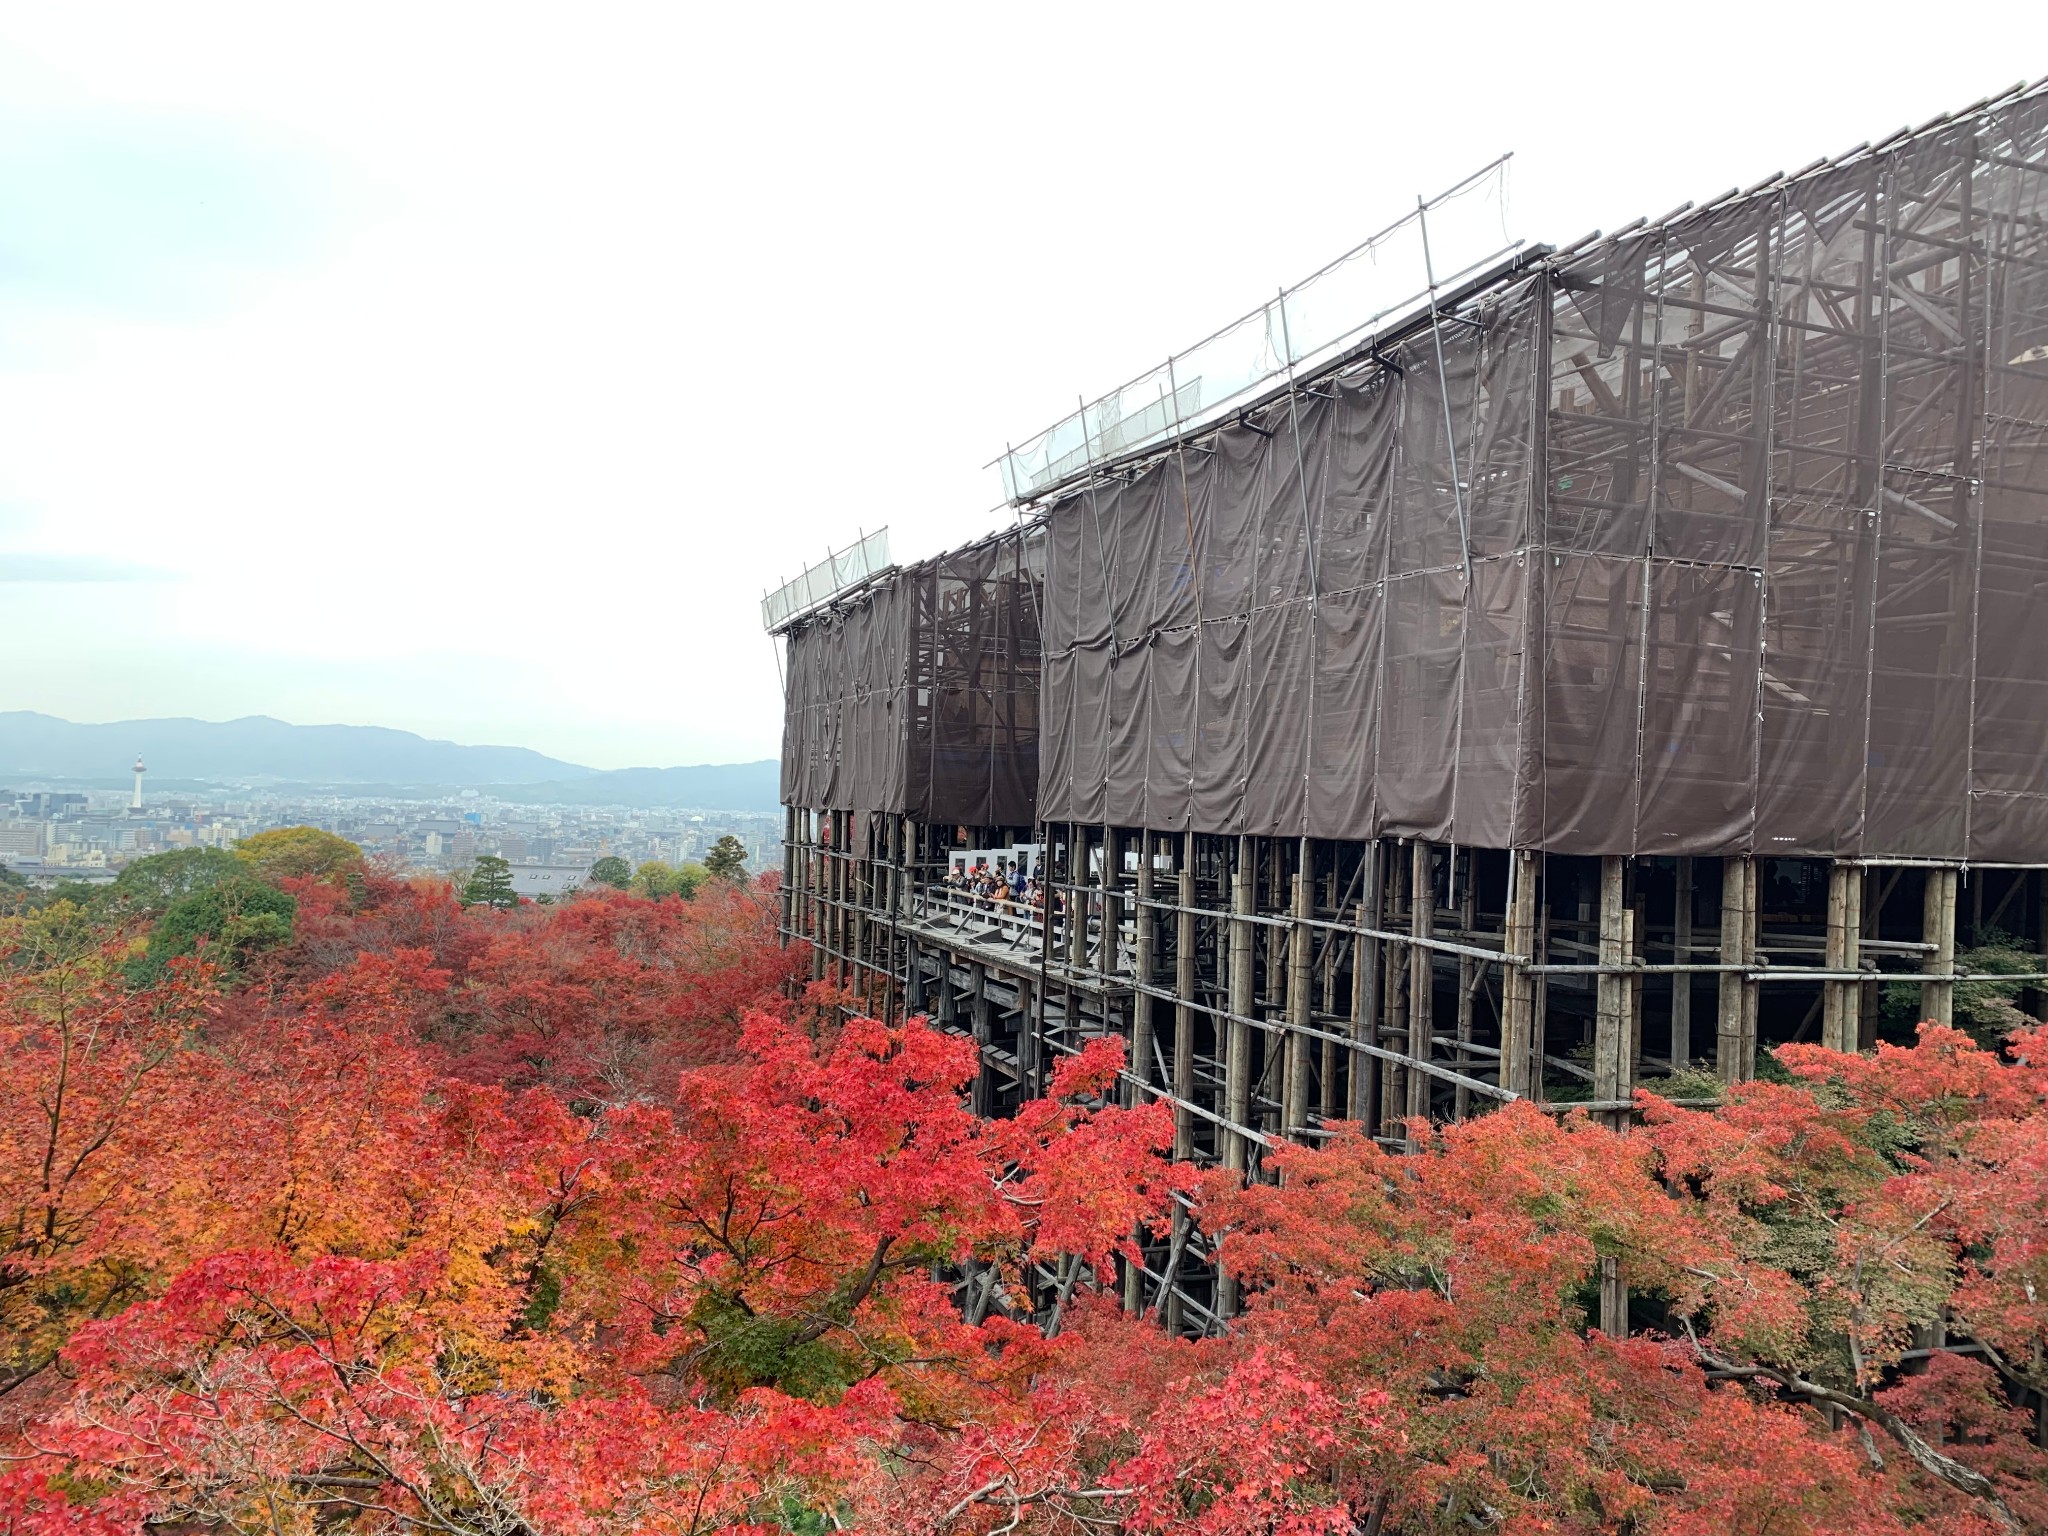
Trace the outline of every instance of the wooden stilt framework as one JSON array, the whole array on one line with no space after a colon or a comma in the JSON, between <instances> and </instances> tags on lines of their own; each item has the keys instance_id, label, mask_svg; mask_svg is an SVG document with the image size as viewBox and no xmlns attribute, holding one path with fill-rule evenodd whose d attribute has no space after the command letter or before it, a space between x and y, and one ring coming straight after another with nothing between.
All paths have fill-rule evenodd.
<instances>
[{"instance_id":1,"label":"wooden stilt framework","mask_svg":"<svg viewBox=\"0 0 2048 1536\"><path fill-rule=\"evenodd\" d=\"M981 1059L973 1107L1000 1116L1046 1088L1054 1062L1102 1035L1127 1042L1123 1103L1164 1099L1175 1111L1174 1156L1263 1176L1267 1152L1284 1139L1315 1143L1340 1119L1361 1122L1389 1148L1407 1148L1411 1121L1450 1122L1524 1098L1553 1113L1581 1107L1625 1129L1638 1085L1687 1101L1755 1076L1759 1050L1797 1038L1851 1051L1874 1040L1881 998L1910 998L1922 1017L1953 1018L1958 954L1992 931L2043 945L2048 929L2048 870L1971 870L1972 899L1956 866L1811 860L1576 857L1393 840L1349 842L1059 824L1030 828L928 826L901 816L791 809L780 906L785 940L810 946L809 975L845 987L854 1006L894 1020L918 1013L975 1040ZM1193 1225L1179 1220L1122 1279L1125 1303L1195 1333L1218 1326L1235 1302ZM1020 904L998 910L943 886L949 852L1036 844L1054 898L1044 921ZM1617 1275L1602 1273L1601 1324L1625 1328L1628 1297ZM2048 975L2024 975L2028 1007L2048 1005ZM1708 1030L1698 1011L1712 981L1717 1024Z\"/></svg>"}]
</instances>

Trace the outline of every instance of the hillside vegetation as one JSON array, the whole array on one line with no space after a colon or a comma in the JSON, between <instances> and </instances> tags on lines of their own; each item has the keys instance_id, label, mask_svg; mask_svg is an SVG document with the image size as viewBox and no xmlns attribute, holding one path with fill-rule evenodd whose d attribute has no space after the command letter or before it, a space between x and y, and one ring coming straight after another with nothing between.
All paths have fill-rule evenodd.
<instances>
[{"instance_id":1,"label":"hillside vegetation","mask_svg":"<svg viewBox=\"0 0 2048 1536\"><path fill-rule=\"evenodd\" d=\"M1170 1112L1116 1104L1120 1044L1104 1039L1060 1063L1050 1097L994 1122L967 1112L975 1045L924 1024L852 1019L774 939L774 889L715 875L661 900L605 887L552 907L462 904L445 884L397 879L319 835L270 835L244 850L143 861L88 906L9 891L0 945L0 1531L10 1536L176 1532L621 1536L631 1533L1394 1533L1398 1532L1979 1533L2048 1528L2048 1468L2033 1409L2048 1381L2048 1031L2023 1026L1995 1050L1938 1026L1867 1058L1786 1047L1789 1081L1742 1086L1711 1114L1641 1096L1642 1122L1627 1135L1521 1104L1451 1128L1416 1127L1417 1153L1395 1156L1351 1129L1273 1155L1265 1184L1169 1163ZM1189 1211L1245 1299L1229 1328L1196 1341L1168 1337L1151 1282L1126 1298L1115 1261ZM1603 1260L1631 1287L1636 1332L1614 1339L1587 1325Z\"/></svg>"}]
</instances>

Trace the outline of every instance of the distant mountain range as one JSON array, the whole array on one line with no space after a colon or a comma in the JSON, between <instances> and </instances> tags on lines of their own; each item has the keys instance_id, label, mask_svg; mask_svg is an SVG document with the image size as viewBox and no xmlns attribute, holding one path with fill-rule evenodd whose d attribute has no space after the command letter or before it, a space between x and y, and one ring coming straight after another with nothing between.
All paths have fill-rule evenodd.
<instances>
[{"instance_id":1,"label":"distant mountain range","mask_svg":"<svg viewBox=\"0 0 2048 1536\"><path fill-rule=\"evenodd\" d=\"M151 782L251 783L372 792L473 788L521 802L648 807L680 806L735 811L774 810L779 802L779 769L774 759L742 764L599 771L517 747L461 745L388 728L338 725L301 726L258 715L220 723L177 718L78 724L34 711L0 711L0 776L120 784L137 752L146 760Z\"/></svg>"}]
</instances>

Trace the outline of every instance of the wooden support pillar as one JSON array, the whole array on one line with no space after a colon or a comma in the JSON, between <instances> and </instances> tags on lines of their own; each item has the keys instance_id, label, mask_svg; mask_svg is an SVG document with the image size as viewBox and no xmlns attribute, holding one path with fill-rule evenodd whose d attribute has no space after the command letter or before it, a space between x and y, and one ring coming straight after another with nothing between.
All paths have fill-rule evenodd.
<instances>
[{"instance_id":1,"label":"wooden support pillar","mask_svg":"<svg viewBox=\"0 0 2048 1536\"><path fill-rule=\"evenodd\" d=\"M1020 1099L1041 1096L1045 1090L1048 1074L1047 1062L1048 1052L1038 1022L1039 1001L1031 978L1019 976L1016 985L1019 1013L1018 1040L1018 1086Z\"/></svg>"},{"instance_id":2,"label":"wooden support pillar","mask_svg":"<svg viewBox=\"0 0 2048 1536\"><path fill-rule=\"evenodd\" d=\"M1501 1085L1510 1091L1527 1096L1535 1096L1540 1081L1533 1068L1537 1045L1534 1034L1536 978L1521 964L1509 963L1504 967L1503 994ZM1515 850L1510 853L1509 884L1504 942L1507 953L1532 957L1537 953L1536 904L1539 855L1533 850Z\"/></svg>"},{"instance_id":3,"label":"wooden support pillar","mask_svg":"<svg viewBox=\"0 0 2048 1536\"><path fill-rule=\"evenodd\" d=\"M1604 856L1601 861L1597 957L1603 969L1597 978L1593 1092L1596 1099L1612 1100L1629 1098L1634 1084L1637 976L1605 969L1633 961L1636 912L1625 901L1626 861L1618 856ZM1627 1293L1614 1257L1599 1259L1600 1328L1617 1338L1627 1332ZM1630 1125L1627 1111L1612 1113L1608 1123L1624 1134Z\"/></svg>"},{"instance_id":4,"label":"wooden support pillar","mask_svg":"<svg viewBox=\"0 0 2048 1536\"><path fill-rule=\"evenodd\" d=\"M1731 1084L1752 1079L1755 1069L1757 986L1740 971L1719 972L1717 1039L1717 1071L1722 1082ZM1720 964L1746 966L1755 965L1757 872L1755 861L1747 856L1724 857L1720 945Z\"/></svg>"},{"instance_id":5,"label":"wooden support pillar","mask_svg":"<svg viewBox=\"0 0 2048 1536\"><path fill-rule=\"evenodd\" d=\"M1307 1125L1312 1042L1302 1031L1311 1023L1312 955L1313 930L1306 921L1313 915L1313 882L1309 866L1310 846L1308 839L1302 839L1299 865L1293 875L1292 914L1297 921L1289 928L1287 941L1288 975L1286 1006L1289 1029L1286 1036L1282 1085L1282 1133L1292 1135Z\"/></svg>"},{"instance_id":6,"label":"wooden support pillar","mask_svg":"<svg viewBox=\"0 0 2048 1536\"><path fill-rule=\"evenodd\" d=\"M1193 1116L1187 1106L1192 1102L1193 1092L1197 930L1194 904L1196 892L1194 868L1195 833L1182 834L1181 854L1177 874L1175 980L1176 1003L1172 1069L1172 1091L1176 1102L1174 1155L1178 1160L1193 1157Z\"/></svg>"},{"instance_id":7,"label":"wooden support pillar","mask_svg":"<svg viewBox=\"0 0 2048 1536\"><path fill-rule=\"evenodd\" d=\"M1680 856L1675 862L1675 898L1673 952L1674 964L1693 964L1694 878L1694 859ZM1670 1059L1675 1070L1688 1065L1692 1055L1691 1029L1694 978L1692 973L1679 972L1672 975Z\"/></svg>"},{"instance_id":8,"label":"wooden support pillar","mask_svg":"<svg viewBox=\"0 0 2048 1536\"><path fill-rule=\"evenodd\" d=\"M1407 1048L1409 987L1408 972L1411 946L1398 940L1384 942L1383 1016L1379 1033L1382 1046ZM1399 1063L1381 1058L1380 1135L1388 1134L1406 1115L1406 1070ZM1408 916L1411 858L1403 857L1399 843L1388 859L1388 901L1383 929L1396 932Z\"/></svg>"},{"instance_id":9,"label":"wooden support pillar","mask_svg":"<svg viewBox=\"0 0 2048 1536\"><path fill-rule=\"evenodd\" d=\"M1071 972L1078 973L1086 968L1089 954L1088 939L1090 902L1088 893L1089 879L1088 861L1089 843L1087 830L1079 825L1070 825L1069 845L1068 940L1068 959Z\"/></svg>"},{"instance_id":10,"label":"wooden support pillar","mask_svg":"<svg viewBox=\"0 0 2048 1536\"><path fill-rule=\"evenodd\" d=\"M1130 1069L1144 1084L1154 1083L1154 999L1148 990L1155 983L1157 915L1152 911L1154 839L1148 831L1138 836L1138 865L1135 876L1134 940L1134 972L1136 984L1131 1003L1132 1028ZM1127 1085L1126 1103L1143 1104L1150 1098L1135 1085Z\"/></svg>"},{"instance_id":11,"label":"wooden support pillar","mask_svg":"<svg viewBox=\"0 0 2048 1536\"><path fill-rule=\"evenodd\" d=\"M797 841L796 834L798 811L794 806L786 806L785 811L785 824L783 838L783 875L780 896L780 919L781 941L786 947L792 930L794 915L793 907L797 868Z\"/></svg>"},{"instance_id":12,"label":"wooden support pillar","mask_svg":"<svg viewBox=\"0 0 2048 1536\"><path fill-rule=\"evenodd\" d=\"M1923 972L1932 975L1948 975L1954 972L1955 951L1957 876L1955 869L1928 869L1923 910L1923 942L1935 946L1923 957ZM1954 983L1949 981L1931 981L1921 984L1921 1018L1952 1026L1954 1014Z\"/></svg>"},{"instance_id":13,"label":"wooden support pillar","mask_svg":"<svg viewBox=\"0 0 2048 1536\"><path fill-rule=\"evenodd\" d=\"M849 844L845 864L845 885L842 893L848 942L843 946L849 957L849 981L858 990L863 1014L872 1014L873 973L867 948L867 922L864 909L867 904L867 888L872 866L875 832L874 817L862 814L861 845L858 854Z\"/></svg>"},{"instance_id":14,"label":"wooden support pillar","mask_svg":"<svg viewBox=\"0 0 2048 1536\"><path fill-rule=\"evenodd\" d=\"M836 986L849 990L854 980L847 958L847 939L848 837L852 815L846 812L834 812L832 816L832 839L828 862L829 904L828 924L831 950L831 966Z\"/></svg>"},{"instance_id":15,"label":"wooden support pillar","mask_svg":"<svg viewBox=\"0 0 2048 1536\"><path fill-rule=\"evenodd\" d=\"M1827 911L1825 966L1829 971L1854 971L1859 969L1862 931L1863 869L1856 865L1837 860L1830 866ZM1821 1044L1831 1050L1854 1052L1860 1048L1860 1025L1861 983L1856 981L1824 981Z\"/></svg>"},{"instance_id":16,"label":"wooden support pillar","mask_svg":"<svg viewBox=\"0 0 2048 1536\"><path fill-rule=\"evenodd\" d=\"M1643 1052L1641 1039L1644 1011L1643 1000L1645 977L1639 970L1628 977L1629 989L1627 1004L1629 1025L1627 1055L1631 1087L1639 1079ZM1630 925L1626 941L1627 954L1637 966L1645 963L1647 920L1646 902L1639 892L1632 908Z\"/></svg>"},{"instance_id":17,"label":"wooden support pillar","mask_svg":"<svg viewBox=\"0 0 2048 1536\"><path fill-rule=\"evenodd\" d=\"M1237 1127L1250 1125L1251 1014L1255 1004L1255 925L1245 920L1255 909L1257 878L1254 860L1258 844L1249 836L1239 836L1231 884L1227 982L1228 1012L1233 1015L1226 1028L1224 1117ZM1236 1129L1223 1130L1224 1167L1243 1172L1249 1167L1252 1146ZM1217 1267L1217 1313L1225 1318L1237 1315L1241 1290L1235 1276Z\"/></svg>"},{"instance_id":18,"label":"wooden support pillar","mask_svg":"<svg viewBox=\"0 0 2048 1536\"><path fill-rule=\"evenodd\" d=\"M991 1107L990 1078L992 1067L989 1052L992 1036L992 1018L993 1004L987 993L987 973L984 965L975 963L970 965L970 1026L976 1049L977 1068L972 1089L971 1102L974 1113L980 1116L989 1115ZM1021 1071L1023 1054L1020 1049L1019 1058Z\"/></svg>"},{"instance_id":19,"label":"wooden support pillar","mask_svg":"<svg viewBox=\"0 0 2048 1536\"><path fill-rule=\"evenodd\" d=\"M1381 943L1361 930L1380 927L1384 863L1381 842L1376 838L1366 844L1363 854L1365 862L1362 872L1363 898L1356 910L1355 919L1360 932L1354 939L1350 1032L1354 1041L1376 1045L1382 981ZM1379 1058L1363 1051L1353 1051L1349 1064L1347 1117L1369 1127L1378 1105Z\"/></svg>"},{"instance_id":20,"label":"wooden support pillar","mask_svg":"<svg viewBox=\"0 0 2048 1536\"><path fill-rule=\"evenodd\" d=\"M1602 969L1596 982L1596 1010L1593 1061L1593 1098L1611 1100L1628 1098L1634 1085L1633 1034L1634 1029L1633 976L1607 968L1626 965L1633 959L1632 934L1635 913L1625 902L1626 861L1620 856L1604 856L1601 863L1597 958ZM1626 1125L1626 1112L1613 1117L1616 1125Z\"/></svg>"},{"instance_id":21,"label":"wooden support pillar","mask_svg":"<svg viewBox=\"0 0 2048 1536\"><path fill-rule=\"evenodd\" d=\"M826 885L828 861L820 842L828 835L829 813L812 813L807 859L811 873L805 884L809 907L807 929L812 942L811 967L813 981L824 981L826 974Z\"/></svg>"},{"instance_id":22,"label":"wooden support pillar","mask_svg":"<svg viewBox=\"0 0 2048 1536\"><path fill-rule=\"evenodd\" d=\"M1105 826L1102 835L1102 862L1097 884L1100 919L1099 939L1096 948L1096 968L1105 977L1113 976L1119 969L1118 947L1120 936L1122 903L1120 893L1122 839L1116 828Z\"/></svg>"},{"instance_id":23,"label":"wooden support pillar","mask_svg":"<svg viewBox=\"0 0 2048 1536\"><path fill-rule=\"evenodd\" d=\"M907 1015L925 1015L929 1006L922 962L922 949L914 939L905 942L905 1006Z\"/></svg>"},{"instance_id":24,"label":"wooden support pillar","mask_svg":"<svg viewBox=\"0 0 2048 1536\"><path fill-rule=\"evenodd\" d=\"M1248 836L1240 836L1232 884L1232 919L1229 926L1229 973L1227 1042L1225 1064L1225 1118L1235 1126L1248 1125L1250 1101L1251 1014L1255 1004L1254 975L1254 925L1245 919L1253 912L1255 884L1254 841ZM1249 1149L1245 1138L1235 1130L1225 1131L1225 1167L1241 1170L1247 1166Z\"/></svg>"},{"instance_id":25,"label":"wooden support pillar","mask_svg":"<svg viewBox=\"0 0 2048 1536\"><path fill-rule=\"evenodd\" d=\"M1432 1057L1434 974L1434 951L1422 944L1413 945L1409 963L1410 995L1406 1053L1419 1062ZM1412 845L1410 891L1410 933L1419 940L1433 937L1435 904L1431 844L1418 838ZM1412 1068L1407 1069L1406 1115L1411 1118L1430 1116L1431 1075Z\"/></svg>"},{"instance_id":26,"label":"wooden support pillar","mask_svg":"<svg viewBox=\"0 0 2048 1536\"><path fill-rule=\"evenodd\" d=\"M1473 1037L1475 995L1479 981L1478 961L1474 956L1462 954L1458 957L1458 980L1455 1036L1458 1042L1455 1067L1459 1074L1469 1076L1472 1069L1471 1045ZM1462 883L1459 910L1460 942L1471 943L1476 925L1476 881L1473 877L1472 856L1468 850L1466 876ZM1461 1082L1454 1090L1454 1118L1461 1121L1470 1113L1470 1092Z\"/></svg>"}]
</instances>

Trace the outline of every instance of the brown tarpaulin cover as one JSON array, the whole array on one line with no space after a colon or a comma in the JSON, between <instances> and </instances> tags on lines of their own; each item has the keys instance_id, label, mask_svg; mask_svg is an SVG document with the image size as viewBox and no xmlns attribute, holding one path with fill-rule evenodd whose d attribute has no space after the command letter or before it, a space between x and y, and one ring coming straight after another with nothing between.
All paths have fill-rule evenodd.
<instances>
[{"instance_id":1,"label":"brown tarpaulin cover","mask_svg":"<svg viewBox=\"0 0 2048 1536\"><path fill-rule=\"evenodd\" d=\"M1039 671L1038 607L1043 580L1043 535L1034 530L963 549L890 573L790 632L781 792L786 803L814 808L906 813L940 823L1029 826L1034 818L1038 747Z\"/></svg>"},{"instance_id":2,"label":"brown tarpaulin cover","mask_svg":"<svg viewBox=\"0 0 2048 1536\"><path fill-rule=\"evenodd\" d=\"M793 802L1013 825L1043 820L1338 838L1392 835L1580 853L1896 856L2048 863L2048 172L2048 103L2039 95L1590 251L1497 290L1453 321L1282 399L1203 439L1063 497L1027 532L977 547L955 590L986 593L975 642L938 641L921 566L793 634L784 795Z\"/></svg>"}]
</instances>

